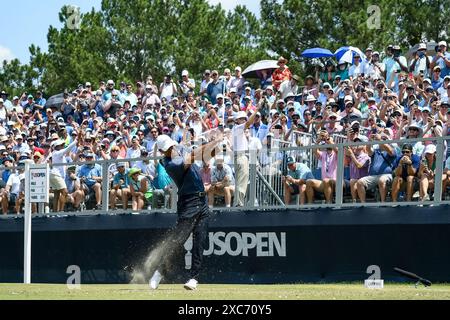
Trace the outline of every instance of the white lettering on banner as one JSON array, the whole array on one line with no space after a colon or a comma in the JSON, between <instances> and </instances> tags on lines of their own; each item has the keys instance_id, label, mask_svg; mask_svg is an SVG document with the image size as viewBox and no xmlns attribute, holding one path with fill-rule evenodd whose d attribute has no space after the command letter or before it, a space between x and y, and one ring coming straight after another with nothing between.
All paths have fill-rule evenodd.
<instances>
[{"instance_id":1,"label":"white lettering on banner","mask_svg":"<svg viewBox=\"0 0 450 320\"><path fill-rule=\"evenodd\" d=\"M204 255L222 255L227 254L231 256L249 256L253 251L257 257L272 257L277 256L282 257L286 257L286 232L281 232L278 234L274 232L269 232L251 233L245 232L241 233L233 232L227 233L221 231L217 232L209 232L209 245L208 249L204 251Z\"/></svg>"}]
</instances>

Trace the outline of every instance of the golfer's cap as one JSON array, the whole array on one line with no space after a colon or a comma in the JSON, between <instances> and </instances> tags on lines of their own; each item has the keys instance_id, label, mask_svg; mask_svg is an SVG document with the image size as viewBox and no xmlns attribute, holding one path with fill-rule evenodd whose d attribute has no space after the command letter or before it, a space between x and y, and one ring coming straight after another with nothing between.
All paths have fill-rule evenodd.
<instances>
[{"instance_id":1,"label":"golfer's cap","mask_svg":"<svg viewBox=\"0 0 450 320\"><path fill-rule=\"evenodd\" d=\"M166 135L162 135L157 137L157 143L158 149L162 151L163 152L165 152L170 148L176 145L177 143L168 136Z\"/></svg>"},{"instance_id":2,"label":"golfer's cap","mask_svg":"<svg viewBox=\"0 0 450 320\"><path fill-rule=\"evenodd\" d=\"M237 93L237 89L235 88L231 88L230 91L230 93Z\"/></svg>"},{"instance_id":3,"label":"golfer's cap","mask_svg":"<svg viewBox=\"0 0 450 320\"><path fill-rule=\"evenodd\" d=\"M251 87L247 86L246 88L245 86L245 90L250 90L251 92Z\"/></svg>"},{"instance_id":4,"label":"golfer's cap","mask_svg":"<svg viewBox=\"0 0 450 320\"><path fill-rule=\"evenodd\" d=\"M290 156L290 157L287 158L287 164L292 164L296 162L294 158Z\"/></svg>"},{"instance_id":5,"label":"golfer's cap","mask_svg":"<svg viewBox=\"0 0 450 320\"><path fill-rule=\"evenodd\" d=\"M222 99L225 97L221 94L219 94L216 96L216 100L218 99Z\"/></svg>"},{"instance_id":6,"label":"golfer's cap","mask_svg":"<svg viewBox=\"0 0 450 320\"><path fill-rule=\"evenodd\" d=\"M423 80L424 84L426 82L429 84L431 84L431 80L428 78L427 78Z\"/></svg>"},{"instance_id":7,"label":"golfer's cap","mask_svg":"<svg viewBox=\"0 0 450 320\"><path fill-rule=\"evenodd\" d=\"M18 96L14 96L13 99L14 100L19 100L19 97Z\"/></svg>"},{"instance_id":8,"label":"golfer's cap","mask_svg":"<svg viewBox=\"0 0 450 320\"><path fill-rule=\"evenodd\" d=\"M235 69L235 71L237 71L241 72L242 70L240 66L237 66Z\"/></svg>"},{"instance_id":9,"label":"golfer's cap","mask_svg":"<svg viewBox=\"0 0 450 320\"><path fill-rule=\"evenodd\" d=\"M23 141L23 139L22 135L16 135L15 138L17 140L22 139Z\"/></svg>"},{"instance_id":10,"label":"golfer's cap","mask_svg":"<svg viewBox=\"0 0 450 320\"><path fill-rule=\"evenodd\" d=\"M324 88L327 87L331 88L331 86L329 82L325 82L323 85Z\"/></svg>"},{"instance_id":11,"label":"golfer's cap","mask_svg":"<svg viewBox=\"0 0 450 320\"><path fill-rule=\"evenodd\" d=\"M427 106L425 106L421 108L422 113L423 112L427 112L425 111L431 112L431 109Z\"/></svg>"},{"instance_id":12,"label":"golfer's cap","mask_svg":"<svg viewBox=\"0 0 450 320\"><path fill-rule=\"evenodd\" d=\"M450 79L450 75L448 75L444 77L444 80Z\"/></svg>"},{"instance_id":13,"label":"golfer's cap","mask_svg":"<svg viewBox=\"0 0 450 320\"><path fill-rule=\"evenodd\" d=\"M447 42L445 41L440 41L438 44L438 46L443 46L447 47Z\"/></svg>"}]
</instances>

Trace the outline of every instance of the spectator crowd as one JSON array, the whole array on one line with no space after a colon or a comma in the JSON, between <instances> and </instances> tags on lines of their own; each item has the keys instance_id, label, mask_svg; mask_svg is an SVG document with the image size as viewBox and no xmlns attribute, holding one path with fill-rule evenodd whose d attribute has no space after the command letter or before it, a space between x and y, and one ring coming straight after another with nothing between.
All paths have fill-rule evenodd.
<instances>
[{"instance_id":1,"label":"spectator crowd","mask_svg":"<svg viewBox=\"0 0 450 320\"><path fill-rule=\"evenodd\" d=\"M353 52L353 63L329 59L311 75L304 79L292 73L285 58L280 57L270 79L259 88L243 77L241 68L205 71L202 79L193 79L186 69L178 80L167 74L161 83L154 82L152 75L135 83L101 81L97 84L85 83L72 92L63 93L60 100L51 98L47 102L42 91L11 97L3 90L0 100L0 205L3 214L21 212L24 200L24 170L26 161L38 164L50 163L51 206L53 211L103 209L102 194L108 187L110 209L136 210L167 207L174 196L173 183L158 160L159 154L156 142L159 135L167 135L177 142L180 150L191 152L199 145L211 140L219 129L223 134L222 153L211 160L199 163L210 206L223 205L227 207L249 205L249 173L251 163L269 180L280 179L280 192L285 204L292 204L295 196L298 204L313 203L319 199L332 204L335 195L338 167L338 142L356 142L360 144L344 148L344 189L351 202L366 202L369 197L378 201L425 201L435 197L442 199L450 185L450 159L446 140L443 146L443 162L437 164L437 140L415 141L410 139L446 137L450 135L450 54L445 41L440 41L434 54L429 54L426 44L420 44L411 59L407 60L399 46L390 45L381 53L367 47L364 58ZM443 195L433 195L434 183L442 184ZM436 181L436 168L443 166L442 181ZM114 160L105 167L99 160ZM377 141L377 144L363 145L368 141ZM294 149L314 145L313 149Z\"/></svg>"}]
</instances>

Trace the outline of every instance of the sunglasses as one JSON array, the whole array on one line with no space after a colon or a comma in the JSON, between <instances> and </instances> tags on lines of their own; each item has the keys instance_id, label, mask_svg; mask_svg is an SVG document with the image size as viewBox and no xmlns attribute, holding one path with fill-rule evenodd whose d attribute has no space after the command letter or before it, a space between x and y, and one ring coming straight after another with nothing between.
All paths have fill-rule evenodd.
<instances>
[{"instance_id":1,"label":"sunglasses","mask_svg":"<svg viewBox=\"0 0 450 320\"><path fill-rule=\"evenodd\" d=\"M402 154L409 154L412 152L408 150L404 150L403 152L402 150Z\"/></svg>"},{"instance_id":2,"label":"sunglasses","mask_svg":"<svg viewBox=\"0 0 450 320\"><path fill-rule=\"evenodd\" d=\"M111 152L119 152L119 150L111 150Z\"/></svg>"}]
</instances>

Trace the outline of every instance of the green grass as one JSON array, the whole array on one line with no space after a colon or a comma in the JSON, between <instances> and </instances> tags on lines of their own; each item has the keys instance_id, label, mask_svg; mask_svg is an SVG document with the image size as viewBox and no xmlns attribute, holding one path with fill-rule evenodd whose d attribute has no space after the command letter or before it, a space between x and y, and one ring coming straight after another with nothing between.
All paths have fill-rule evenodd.
<instances>
[{"instance_id":1,"label":"green grass","mask_svg":"<svg viewBox=\"0 0 450 320\"><path fill-rule=\"evenodd\" d=\"M366 289L362 284L304 284L282 285L222 285L200 284L197 291L186 291L181 284L176 285L161 284L159 289L155 291L150 291L148 285L81 285L81 289L70 290L64 285L36 284L27 285L19 284L0 284L0 300L26 300L30 299L49 300L145 300L267 300L336 300L399 299L450 299L450 284L433 285L427 288L421 287L416 289L413 284L385 284L384 289L378 290Z\"/></svg>"}]
</instances>

